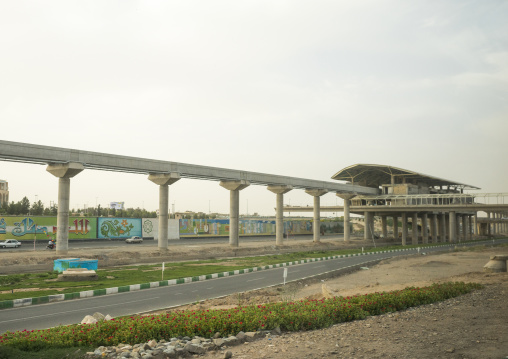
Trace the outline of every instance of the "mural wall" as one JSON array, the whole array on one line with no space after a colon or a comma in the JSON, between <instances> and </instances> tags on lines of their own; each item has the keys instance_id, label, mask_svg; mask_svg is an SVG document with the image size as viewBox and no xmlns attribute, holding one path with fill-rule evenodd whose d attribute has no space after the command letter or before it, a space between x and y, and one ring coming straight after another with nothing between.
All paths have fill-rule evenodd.
<instances>
[{"instance_id":1,"label":"mural wall","mask_svg":"<svg viewBox=\"0 0 508 359\"><path fill-rule=\"evenodd\" d=\"M82 217L70 217L69 222L69 239L121 239L133 236L141 236L145 238L158 238L158 218L126 218ZM11 239L25 240L44 239L56 239L57 227L57 217L11 217L0 217L0 240ZM198 236L229 236L229 219L184 219L178 220L170 219L168 225L168 239L177 239L181 237ZM239 235L275 235L275 220L239 220ZM310 218L309 219L284 221L284 233L291 235L308 234L313 234L313 222ZM343 233L343 222L336 221L322 220L320 224L321 233Z\"/></svg>"},{"instance_id":2,"label":"mural wall","mask_svg":"<svg viewBox=\"0 0 508 359\"><path fill-rule=\"evenodd\" d=\"M180 219L180 236L229 236L229 219ZM263 220L239 220L239 235L275 235L275 221Z\"/></svg>"},{"instance_id":3,"label":"mural wall","mask_svg":"<svg viewBox=\"0 0 508 359\"><path fill-rule=\"evenodd\" d=\"M11 239L25 240L42 239L42 238L55 239L57 231L57 221L56 217L0 217L0 240ZM69 239L85 238L90 239L97 238L97 218L81 217L69 217Z\"/></svg>"},{"instance_id":4,"label":"mural wall","mask_svg":"<svg viewBox=\"0 0 508 359\"><path fill-rule=\"evenodd\" d=\"M110 238L114 239L119 238L128 238L132 236L142 236L142 218L108 218L98 217L98 234L97 238Z\"/></svg>"},{"instance_id":5,"label":"mural wall","mask_svg":"<svg viewBox=\"0 0 508 359\"><path fill-rule=\"evenodd\" d=\"M142 218L142 234L143 238L151 238L158 239L158 226L159 222L158 218ZM179 232L179 220L175 219L168 219L168 239L180 239Z\"/></svg>"}]
</instances>

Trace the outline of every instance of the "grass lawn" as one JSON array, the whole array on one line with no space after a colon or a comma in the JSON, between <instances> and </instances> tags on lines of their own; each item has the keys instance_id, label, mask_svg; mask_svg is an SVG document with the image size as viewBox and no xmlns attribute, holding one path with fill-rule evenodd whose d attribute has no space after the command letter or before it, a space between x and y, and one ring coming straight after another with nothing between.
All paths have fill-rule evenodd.
<instances>
[{"instance_id":1,"label":"grass lawn","mask_svg":"<svg viewBox=\"0 0 508 359\"><path fill-rule=\"evenodd\" d=\"M0 297L0 301L76 292L109 288L137 284L153 282L162 280L161 262L157 264L132 266L112 267L97 270L98 280L73 282L67 281L57 281L58 272L30 273L0 276ZM256 267L296 261L306 259L361 253L361 249L351 249L347 250L299 252L287 254L238 258L165 263L164 280L191 277ZM388 247L364 249L365 252L373 252L394 249L401 249L401 246L392 246ZM424 248L425 244L415 246L405 246L404 249L419 247Z\"/></svg>"}]
</instances>

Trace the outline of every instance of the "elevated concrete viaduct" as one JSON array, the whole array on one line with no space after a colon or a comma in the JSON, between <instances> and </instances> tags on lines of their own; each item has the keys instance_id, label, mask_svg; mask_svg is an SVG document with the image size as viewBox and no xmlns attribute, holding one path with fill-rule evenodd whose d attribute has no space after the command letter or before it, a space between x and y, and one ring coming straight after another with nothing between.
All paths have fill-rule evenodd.
<instances>
[{"instance_id":1,"label":"elevated concrete viaduct","mask_svg":"<svg viewBox=\"0 0 508 359\"><path fill-rule=\"evenodd\" d=\"M70 179L86 169L113 171L148 175L148 179L159 186L159 230L158 247L162 252L168 249L168 232L167 228L169 191L168 186L181 179L190 178L194 179L219 181L221 186L230 191L230 246L239 246L238 225L239 191L252 184L265 186L277 196L277 226L276 245L282 244L282 214L283 194L292 189L302 189L314 197L315 210L314 215L314 236L314 241L319 241L319 197L328 192L334 192L338 194L367 195L380 194L378 189L360 185L329 182L285 176L173 162L70 149L0 140L0 160L47 165L47 171L59 178L59 194L57 228L57 253L64 254L68 252L68 230Z\"/></svg>"},{"instance_id":2,"label":"elevated concrete viaduct","mask_svg":"<svg viewBox=\"0 0 508 359\"><path fill-rule=\"evenodd\" d=\"M168 214L169 186L184 178L216 181L230 192L230 246L239 247L239 236L238 232L240 191L252 184L264 186L276 195L276 245L281 245L283 236L283 211L297 212L312 211L314 219L313 230L315 243L320 241L320 215L321 211L344 212L345 223L344 240L350 240L349 225L351 213L362 214L365 219L365 239L372 239L374 235L374 216L381 216L383 236L387 235L387 217L393 217L393 231L399 237L398 218L402 219L401 244L407 244L409 218L412 224L411 243L418 243L420 234L424 243L442 241L454 242L463 239L470 239L473 232L478 235L480 230L489 235L508 232L507 214L508 204L487 205L474 202L474 195L464 194L463 189L480 189L472 186L386 165L359 164L350 166L336 173L331 179L349 182L347 183L329 182L277 175L117 155L0 140L0 160L47 165L47 171L59 178L57 233L57 252L64 255L68 251L70 179L86 169L113 171L148 175L148 179L159 186L159 230L158 247L162 252L168 249ZM314 207L283 207L283 195L293 189L304 190L314 198ZM344 206L320 207L320 196L332 191L344 200ZM478 222L477 211L485 211L488 215L487 221Z\"/></svg>"}]
</instances>

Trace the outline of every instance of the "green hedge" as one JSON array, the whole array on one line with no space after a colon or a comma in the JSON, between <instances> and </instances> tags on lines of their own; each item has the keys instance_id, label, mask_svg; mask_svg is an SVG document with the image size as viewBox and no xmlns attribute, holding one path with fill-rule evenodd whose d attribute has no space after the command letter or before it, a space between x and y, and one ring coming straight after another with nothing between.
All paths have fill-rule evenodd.
<instances>
[{"instance_id":1,"label":"green hedge","mask_svg":"<svg viewBox=\"0 0 508 359\"><path fill-rule=\"evenodd\" d=\"M441 301L464 294L482 287L476 283L450 282L421 288L412 287L397 291L377 293L350 297L336 297L332 299L316 300L305 300L293 302L282 302L259 305L254 305L225 310L176 311L171 313L144 317L138 316L119 318L90 325L68 325L44 330L7 332L0 336L0 346L10 346L27 351L38 350L44 348L59 347L115 345L119 343L140 343L155 339L160 340L180 336L195 336L210 337L218 332L223 336L235 335L241 331L271 330L277 327L284 331L292 331L311 330L328 327L334 324L405 309L412 307Z\"/></svg>"}]
</instances>

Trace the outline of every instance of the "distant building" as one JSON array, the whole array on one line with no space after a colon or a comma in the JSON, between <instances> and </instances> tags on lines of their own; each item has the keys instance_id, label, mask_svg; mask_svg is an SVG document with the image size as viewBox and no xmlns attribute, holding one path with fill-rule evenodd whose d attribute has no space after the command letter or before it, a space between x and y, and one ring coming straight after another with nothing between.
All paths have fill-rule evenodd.
<instances>
[{"instance_id":1,"label":"distant building","mask_svg":"<svg viewBox=\"0 0 508 359\"><path fill-rule=\"evenodd\" d=\"M9 202L9 197L8 182L4 180L0 180L0 206L3 206L5 202L7 205Z\"/></svg>"}]
</instances>

